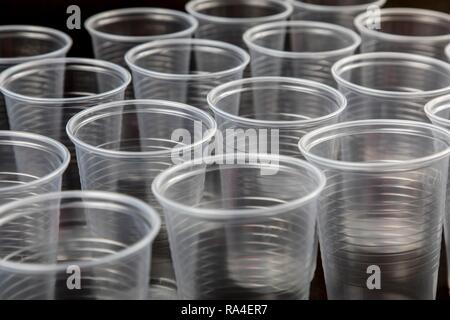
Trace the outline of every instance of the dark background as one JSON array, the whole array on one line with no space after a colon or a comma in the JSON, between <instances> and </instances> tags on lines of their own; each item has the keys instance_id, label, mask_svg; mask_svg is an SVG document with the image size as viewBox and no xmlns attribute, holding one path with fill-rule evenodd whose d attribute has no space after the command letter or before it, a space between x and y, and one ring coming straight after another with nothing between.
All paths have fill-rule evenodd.
<instances>
[{"instance_id":1,"label":"dark background","mask_svg":"<svg viewBox=\"0 0 450 320\"><path fill-rule=\"evenodd\" d=\"M67 7L71 5L78 5L81 9L81 15L83 23L85 19L96 13L116 8L145 6L150 7L162 7L183 10L186 0L0 0L0 24L30 24L47 26L62 30L69 34L75 41L69 56L83 56L88 57L92 56L92 50L89 36L83 27L81 30L68 30L66 27L66 21L69 15L66 12ZM388 0L386 7L414 7L431 9L450 13L450 0Z\"/></svg>"},{"instance_id":2,"label":"dark background","mask_svg":"<svg viewBox=\"0 0 450 320\"><path fill-rule=\"evenodd\" d=\"M24 24L39 25L51 27L61 30L69 34L74 41L73 46L69 55L74 56L92 57L92 49L89 35L83 28L80 30L68 30L66 26L66 22L69 15L66 12L67 7L71 5L78 5L81 10L82 23L89 17L96 13L117 8L132 7L160 7L184 10L185 0L167 0L163 1L159 0L0 0L0 25L15 24ZM450 13L450 0L388 0L386 7L414 7L435 10ZM311 296L312 299L322 299L326 298L325 285L321 268L319 267L313 282ZM449 295L446 283L446 278L447 274L446 269L445 257L443 256L441 260L438 290L438 299L449 300Z\"/></svg>"}]
</instances>

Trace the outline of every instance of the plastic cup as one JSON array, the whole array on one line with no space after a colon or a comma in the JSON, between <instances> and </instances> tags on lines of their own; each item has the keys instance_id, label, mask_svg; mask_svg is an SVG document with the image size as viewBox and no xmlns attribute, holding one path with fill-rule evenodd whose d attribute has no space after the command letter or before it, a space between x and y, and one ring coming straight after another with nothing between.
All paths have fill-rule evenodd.
<instances>
[{"instance_id":1,"label":"plastic cup","mask_svg":"<svg viewBox=\"0 0 450 320\"><path fill-rule=\"evenodd\" d=\"M186 4L186 11L193 16L199 21L199 27L196 32L196 38L216 40L227 42L241 47L247 49L241 35L250 28L263 23L287 20L292 13L293 9L291 5L286 1L278 0L192 0Z\"/></svg>"},{"instance_id":2,"label":"plastic cup","mask_svg":"<svg viewBox=\"0 0 450 320\"><path fill-rule=\"evenodd\" d=\"M86 20L85 27L90 34L93 42L94 52L96 58L112 62L126 67L124 57L126 52L137 45L156 40L172 38L182 38L191 37L198 26L196 19L183 12L168 9L156 8L127 8L108 11L97 14Z\"/></svg>"},{"instance_id":3,"label":"plastic cup","mask_svg":"<svg viewBox=\"0 0 450 320\"><path fill-rule=\"evenodd\" d=\"M72 192L53 193L32 197L13 202L0 208L0 277L0 299L16 300L109 299L146 299L150 256L152 242L160 228L160 219L154 210L139 200L127 196L111 193L70 191ZM62 224L59 220L70 221L70 224Z\"/></svg>"},{"instance_id":4,"label":"plastic cup","mask_svg":"<svg viewBox=\"0 0 450 320\"><path fill-rule=\"evenodd\" d=\"M249 64L250 57L243 49L223 42L209 40L191 39L172 39L153 42L139 46L129 51L126 56L126 60L133 73L133 80L135 96L139 99L157 99L168 100L185 103L199 108L206 111L210 111L207 105L206 97L209 91L220 84L234 80L241 79L245 68Z\"/></svg>"},{"instance_id":5,"label":"plastic cup","mask_svg":"<svg viewBox=\"0 0 450 320\"><path fill-rule=\"evenodd\" d=\"M283 21L261 25L250 29L244 35L244 40L249 49L251 56L251 68L253 76L280 76L301 78L316 81L333 86L337 86L331 74L331 67L337 61L354 53L361 41L360 37L352 30L336 25L318 22L304 21Z\"/></svg>"},{"instance_id":6,"label":"plastic cup","mask_svg":"<svg viewBox=\"0 0 450 320\"><path fill-rule=\"evenodd\" d=\"M197 20L189 15L181 11L159 8L126 8L108 11L97 14L86 20L85 27L90 34L94 50L94 54L95 58L115 63L124 67L128 67L124 58L127 51L138 45L157 40L175 38L191 38L198 26ZM133 99L134 95L132 85L126 91L126 99Z\"/></svg>"},{"instance_id":7,"label":"plastic cup","mask_svg":"<svg viewBox=\"0 0 450 320\"><path fill-rule=\"evenodd\" d=\"M445 197L450 151L450 132L430 124L403 120L387 120L383 119L346 122L322 128L307 134L301 140L299 146L306 159L326 173L327 183L320 200L321 206L318 217L320 242L328 299L435 299L440 255L442 227L445 208Z\"/></svg>"},{"instance_id":8,"label":"plastic cup","mask_svg":"<svg viewBox=\"0 0 450 320\"><path fill-rule=\"evenodd\" d=\"M159 100L131 100L111 103L97 106L79 113L70 120L67 126L68 135L76 146L78 163L83 190L98 190L113 191L130 195L140 199L158 209L160 207L151 190L151 184L156 175L177 163L202 154L204 149L215 135L216 125L212 117L197 108L179 103ZM176 298L176 285L170 255L167 233L163 225L154 245L150 294L152 299L163 299ZM130 127L136 127L135 136L123 139L123 131Z\"/></svg>"},{"instance_id":9,"label":"plastic cup","mask_svg":"<svg viewBox=\"0 0 450 320\"><path fill-rule=\"evenodd\" d=\"M379 11L379 16L375 24L372 12L366 12L359 15L355 20L355 25L361 35L362 39L361 52L367 52L383 51L388 52L404 52L418 54L446 60L444 49L450 40L450 15L442 12L421 9L409 8L387 8Z\"/></svg>"},{"instance_id":10,"label":"plastic cup","mask_svg":"<svg viewBox=\"0 0 450 320\"><path fill-rule=\"evenodd\" d=\"M450 130L450 94L442 97L437 98L429 102L425 107L425 112L432 122L434 124L440 127L445 129ZM449 182L447 188L447 199L445 221L445 234L447 255L447 266L450 271L450 179L448 179ZM450 289L450 272L448 272L448 283Z\"/></svg>"},{"instance_id":11,"label":"plastic cup","mask_svg":"<svg viewBox=\"0 0 450 320\"><path fill-rule=\"evenodd\" d=\"M44 135L59 141L66 145L72 153L72 162L68 169L63 181L63 188L68 189L79 189L80 182L73 147L65 132L66 123L75 113L95 105L105 102L123 99L125 90L131 79L129 72L117 65L104 61L76 58L60 58L56 59L47 59L21 64L8 69L0 75L0 89L4 94L11 130L32 132Z\"/></svg>"},{"instance_id":12,"label":"plastic cup","mask_svg":"<svg viewBox=\"0 0 450 320\"><path fill-rule=\"evenodd\" d=\"M71 38L64 33L57 30L43 27L20 25L7 25L5 26L0 26L0 72L12 66L26 62L51 57L55 58L64 57L69 50L72 44ZM5 105L3 96L0 92L0 130L4 130L9 128Z\"/></svg>"},{"instance_id":13,"label":"plastic cup","mask_svg":"<svg viewBox=\"0 0 450 320\"><path fill-rule=\"evenodd\" d=\"M266 153L279 154L301 158L302 156L298 149L298 141L305 133L327 125L337 123L346 106L346 100L342 94L330 87L317 82L293 78L277 77L260 77L238 80L224 84L212 90L208 96L208 102L215 115L216 121L223 138L223 149L221 153L231 153L235 151L255 153Z\"/></svg>"},{"instance_id":14,"label":"plastic cup","mask_svg":"<svg viewBox=\"0 0 450 320\"><path fill-rule=\"evenodd\" d=\"M30 196L52 192L60 190L62 176L70 161L70 155L68 150L60 143L52 139L39 135L29 133L9 131L0 131L0 205Z\"/></svg>"},{"instance_id":15,"label":"plastic cup","mask_svg":"<svg viewBox=\"0 0 450 320\"><path fill-rule=\"evenodd\" d=\"M205 157L203 162L192 161L181 164L165 171L155 179L152 189L164 209L178 285L180 299L308 299L317 209L317 199L325 183L325 176L318 170L304 161L289 157L257 154L239 155Z\"/></svg>"},{"instance_id":16,"label":"plastic cup","mask_svg":"<svg viewBox=\"0 0 450 320\"><path fill-rule=\"evenodd\" d=\"M369 11L375 14L378 13L380 8L385 4L387 0L348 0L344 1L338 0L288 0L294 5L294 12L292 15L292 20L302 20L321 21L341 25L348 28L354 29L354 25L353 22L355 17L360 13Z\"/></svg>"},{"instance_id":17,"label":"plastic cup","mask_svg":"<svg viewBox=\"0 0 450 320\"><path fill-rule=\"evenodd\" d=\"M422 121L429 122L423 110L424 105L434 98L450 93L450 64L433 58L404 53L382 52L355 55L342 59L333 66L332 71L334 77L338 84L339 91L346 96L348 103L344 119L349 120L380 119L393 119Z\"/></svg>"}]
</instances>

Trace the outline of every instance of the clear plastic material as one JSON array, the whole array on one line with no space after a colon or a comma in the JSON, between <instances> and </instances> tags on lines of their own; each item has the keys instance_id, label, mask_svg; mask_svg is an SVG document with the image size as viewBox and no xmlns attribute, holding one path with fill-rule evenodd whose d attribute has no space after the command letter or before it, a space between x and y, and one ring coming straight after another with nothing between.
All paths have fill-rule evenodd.
<instances>
[{"instance_id":1,"label":"clear plastic material","mask_svg":"<svg viewBox=\"0 0 450 320\"><path fill-rule=\"evenodd\" d=\"M72 45L72 41L70 37L64 33L57 30L43 27L20 25L6 25L0 27L0 72L12 66L22 63L45 58L62 58L66 55ZM3 97L0 92L0 130L8 129L8 121Z\"/></svg>"},{"instance_id":2,"label":"clear plastic material","mask_svg":"<svg viewBox=\"0 0 450 320\"><path fill-rule=\"evenodd\" d=\"M433 125L419 122L396 120L365 120L337 124L308 133L301 140L299 146L306 159L326 172L327 184L321 196L318 222L321 249L328 299L435 299L441 246L442 225L445 209L445 198L450 150L450 132Z\"/></svg>"},{"instance_id":3,"label":"clear plastic material","mask_svg":"<svg viewBox=\"0 0 450 320\"><path fill-rule=\"evenodd\" d=\"M34 195L52 192L60 190L61 186L62 175L68 166L70 161L70 155L68 150L60 143L52 139L42 136L29 133L9 131L0 131L0 205L16 200Z\"/></svg>"},{"instance_id":4,"label":"clear plastic material","mask_svg":"<svg viewBox=\"0 0 450 320\"><path fill-rule=\"evenodd\" d=\"M450 64L450 43L449 43L446 48L445 51L446 56Z\"/></svg>"},{"instance_id":5,"label":"clear plastic material","mask_svg":"<svg viewBox=\"0 0 450 320\"><path fill-rule=\"evenodd\" d=\"M429 122L423 110L424 105L434 98L450 93L450 64L437 59L413 54L385 52L375 52L356 55L342 59L333 66L332 71L334 77L338 84L339 90L346 96L348 103L344 119L349 120L380 119L397 119Z\"/></svg>"},{"instance_id":6,"label":"clear plastic material","mask_svg":"<svg viewBox=\"0 0 450 320\"><path fill-rule=\"evenodd\" d=\"M186 11L196 18L199 22L199 27L196 32L196 37L203 39L219 40L239 46L246 49L242 37L245 31L254 26L268 22L283 21L288 19L292 13L293 9L289 2L282 0L192 0L186 4Z\"/></svg>"},{"instance_id":7,"label":"clear plastic material","mask_svg":"<svg viewBox=\"0 0 450 320\"><path fill-rule=\"evenodd\" d=\"M450 130L450 94L442 97L437 98L429 102L425 107L425 111L427 115L432 122L434 124L445 129ZM447 266L450 271L450 173L449 176L447 190L447 199L445 221L445 234L447 255ZM448 283L450 289L450 272L448 272Z\"/></svg>"},{"instance_id":8,"label":"clear plastic material","mask_svg":"<svg viewBox=\"0 0 450 320\"><path fill-rule=\"evenodd\" d=\"M160 220L155 211L144 203L134 198L112 193L70 191L72 192L53 193L22 199L0 207L0 240L3 244L0 250L0 300L27 300L112 299L117 300L146 298L150 256L152 242L160 228ZM71 223L59 223L64 220Z\"/></svg>"},{"instance_id":9,"label":"clear plastic material","mask_svg":"<svg viewBox=\"0 0 450 320\"><path fill-rule=\"evenodd\" d=\"M152 189L164 209L178 284L180 299L308 299L312 261L318 197L325 184L325 177L319 170L304 161L285 156L254 154L246 155L238 154L205 158L203 162L193 161L181 164L164 172L155 179Z\"/></svg>"},{"instance_id":10,"label":"clear plastic material","mask_svg":"<svg viewBox=\"0 0 450 320\"><path fill-rule=\"evenodd\" d=\"M91 36L93 44L95 57L121 65L125 67L126 65L124 58L126 52L137 45L156 40L172 38L187 38L191 37L198 26L196 19L183 12L168 9L154 8L127 8L108 11L97 14L91 17L86 21L85 26Z\"/></svg>"},{"instance_id":11,"label":"clear plastic material","mask_svg":"<svg viewBox=\"0 0 450 320\"><path fill-rule=\"evenodd\" d=\"M361 13L366 12L372 12L376 15L380 8L385 4L387 0L306 0L288 0L294 5L294 12L292 15L292 20L302 20L321 21L341 25L348 28L354 29L354 18Z\"/></svg>"},{"instance_id":12,"label":"clear plastic material","mask_svg":"<svg viewBox=\"0 0 450 320\"><path fill-rule=\"evenodd\" d=\"M133 80L135 97L139 99L155 99L168 100L185 103L199 108L208 111L206 96L211 89L221 84L242 78L244 69L248 65L250 57L243 49L223 42L197 39L172 39L153 42L139 46L129 51L126 56L126 60L133 73Z\"/></svg>"},{"instance_id":13,"label":"clear plastic material","mask_svg":"<svg viewBox=\"0 0 450 320\"><path fill-rule=\"evenodd\" d=\"M194 107L174 102L158 100L131 100L100 105L81 112L72 118L67 125L67 132L76 147L82 190L98 190L113 191L130 195L140 199L156 208L160 208L151 190L151 184L156 175L177 163L203 152L215 135L216 125L212 117L208 114ZM152 299L163 299L176 298L175 282L166 230L163 225L154 245L150 295ZM133 135L129 135L128 128L134 128Z\"/></svg>"},{"instance_id":14,"label":"clear plastic material","mask_svg":"<svg viewBox=\"0 0 450 320\"><path fill-rule=\"evenodd\" d=\"M442 12L411 8L388 8L378 11L379 16L375 20L371 12L362 13L355 20L355 25L361 35L362 39L361 52L367 52L383 51L388 52L404 52L417 54L447 60L444 53L444 48L450 41L450 15Z\"/></svg>"},{"instance_id":15,"label":"clear plastic material","mask_svg":"<svg viewBox=\"0 0 450 320\"><path fill-rule=\"evenodd\" d=\"M333 86L337 86L331 74L331 67L337 61L354 53L361 41L359 36L352 30L336 25L318 22L304 21L288 21L264 24L250 29L244 35L244 40L249 49L251 56L251 66L252 76L278 76L293 77L317 81Z\"/></svg>"},{"instance_id":16,"label":"clear plastic material","mask_svg":"<svg viewBox=\"0 0 450 320\"><path fill-rule=\"evenodd\" d=\"M59 58L57 59L46 59L22 64L8 69L0 75L0 89L4 94L11 130L32 132L48 136L65 144L73 154L72 163L69 167L63 182L63 188L68 189L79 189L80 184L73 147L68 138L65 131L66 123L75 113L103 102L123 100L125 90L131 80L131 76L128 71L117 65L104 61L76 58Z\"/></svg>"},{"instance_id":17,"label":"clear plastic material","mask_svg":"<svg viewBox=\"0 0 450 320\"><path fill-rule=\"evenodd\" d=\"M239 80L222 85L212 90L208 96L208 102L215 115L216 121L224 139L224 152L232 152L236 150L241 152L270 153L286 155L301 158L301 154L298 149L298 141L305 133L324 126L337 123L346 106L346 101L342 94L330 87L316 82L292 78L278 77L258 77ZM244 135L239 137L239 130L243 130Z\"/></svg>"}]
</instances>

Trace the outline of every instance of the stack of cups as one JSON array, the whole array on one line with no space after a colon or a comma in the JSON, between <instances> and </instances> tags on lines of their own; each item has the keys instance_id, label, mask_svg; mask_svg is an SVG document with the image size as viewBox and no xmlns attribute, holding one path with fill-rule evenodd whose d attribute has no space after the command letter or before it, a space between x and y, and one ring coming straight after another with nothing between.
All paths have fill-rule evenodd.
<instances>
[{"instance_id":1,"label":"stack of cups","mask_svg":"<svg viewBox=\"0 0 450 320\"><path fill-rule=\"evenodd\" d=\"M321 250L329 299L435 299L440 255L442 227L445 209L445 197L450 155L450 132L430 124L418 122L397 120L364 120L352 122L346 122L313 131L304 136L300 142L300 149L307 159L326 173L327 184L321 196L321 206L318 220Z\"/></svg>"},{"instance_id":2,"label":"stack of cups","mask_svg":"<svg viewBox=\"0 0 450 320\"><path fill-rule=\"evenodd\" d=\"M22 63L47 58L60 58L65 57L72 44L71 38L67 35L57 30L43 27L15 25L0 26L0 72L10 67ZM0 130L8 129L8 121L3 97L0 92Z\"/></svg>"},{"instance_id":3,"label":"stack of cups","mask_svg":"<svg viewBox=\"0 0 450 320\"><path fill-rule=\"evenodd\" d=\"M380 119L399 119L429 122L423 110L425 104L434 98L450 93L450 64L436 59L413 54L389 52L375 52L356 55L342 59L333 66L332 71L334 77L338 84L339 90L347 97L348 105L344 119L349 120Z\"/></svg>"},{"instance_id":4,"label":"stack of cups","mask_svg":"<svg viewBox=\"0 0 450 320\"><path fill-rule=\"evenodd\" d=\"M386 0L348 0L344 1L328 0L288 0L294 5L294 12L292 16L292 20L306 20L327 22L344 26L348 28L354 28L353 22L355 17L359 14L364 12L368 12L374 16L374 22L380 9L386 2Z\"/></svg>"},{"instance_id":5,"label":"stack of cups","mask_svg":"<svg viewBox=\"0 0 450 320\"><path fill-rule=\"evenodd\" d=\"M179 297L185 299L308 299L313 255L318 196L325 185L325 177L319 170L304 161L277 155L247 154L210 156L200 161L191 161L176 166L164 172L156 178L153 184L153 192L164 209L179 290Z\"/></svg>"},{"instance_id":6,"label":"stack of cups","mask_svg":"<svg viewBox=\"0 0 450 320\"><path fill-rule=\"evenodd\" d=\"M208 112L206 97L209 91L220 84L242 78L244 69L248 64L251 57L242 49L233 45L218 41L198 39L172 39L153 42L139 46L129 51L126 56L126 60L133 73L134 92L137 99L160 99L185 103L199 108Z\"/></svg>"},{"instance_id":7,"label":"stack of cups","mask_svg":"<svg viewBox=\"0 0 450 320\"><path fill-rule=\"evenodd\" d=\"M400 52L413 53L445 60L444 48L450 41L450 15L445 13L427 10L411 8L388 8L380 10L377 22L374 24L374 18L370 12L361 13L355 20L355 25L361 35L362 39L361 52L367 52L383 51L392 52Z\"/></svg>"},{"instance_id":8,"label":"stack of cups","mask_svg":"<svg viewBox=\"0 0 450 320\"><path fill-rule=\"evenodd\" d=\"M65 130L67 121L77 112L101 103L123 99L125 90L131 80L131 76L128 71L117 65L107 62L98 60L77 58L57 58L34 61L22 64L9 68L0 75L0 89L4 94L11 130L32 132L48 136L65 144L73 154L72 163L69 167L63 182L64 189L79 189L80 183L73 146L67 136Z\"/></svg>"},{"instance_id":9,"label":"stack of cups","mask_svg":"<svg viewBox=\"0 0 450 320\"><path fill-rule=\"evenodd\" d=\"M151 183L159 173L177 163L200 157L215 135L217 126L209 114L194 107L174 102L155 100L131 100L100 105L79 113L70 120L67 126L68 135L75 145L83 190L97 190L112 191L133 196L151 205L159 211L159 206L151 190ZM150 293L150 299L167 299L176 298L176 287L166 230L163 224L154 245ZM134 124L137 118L137 132L134 138L123 139L123 131Z\"/></svg>"},{"instance_id":10,"label":"stack of cups","mask_svg":"<svg viewBox=\"0 0 450 320\"><path fill-rule=\"evenodd\" d=\"M450 95L437 98L429 102L425 107L425 112L432 122L434 124L440 127L445 129L450 130ZM447 265L449 272L450 270L450 179L448 179L449 182L447 188L447 204L445 220L445 234L447 254ZM450 271L448 274L448 284L450 288Z\"/></svg>"},{"instance_id":11,"label":"stack of cups","mask_svg":"<svg viewBox=\"0 0 450 320\"><path fill-rule=\"evenodd\" d=\"M292 77L316 81L333 86L336 86L331 73L331 67L338 60L352 55L358 47L361 41L359 36L352 30L336 25L318 22L304 21L290 21L286 22L278 22L260 25L249 30L243 35L251 56L251 66L252 76L279 76Z\"/></svg>"},{"instance_id":12,"label":"stack of cups","mask_svg":"<svg viewBox=\"0 0 450 320\"><path fill-rule=\"evenodd\" d=\"M94 299L100 300L111 299L117 300L146 298L150 258L152 242L160 228L160 220L156 212L143 202L127 196L110 193L69 191L71 192L53 193L31 197L13 202L0 208L0 277L0 300L23 300ZM60 219L71 223L61 224Z\"/></svg>"}]
</instances>

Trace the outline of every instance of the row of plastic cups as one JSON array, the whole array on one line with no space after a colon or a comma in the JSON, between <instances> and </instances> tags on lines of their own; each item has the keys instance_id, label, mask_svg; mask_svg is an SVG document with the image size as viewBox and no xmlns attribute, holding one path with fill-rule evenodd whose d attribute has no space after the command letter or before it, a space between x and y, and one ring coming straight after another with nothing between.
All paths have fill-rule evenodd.
<instances>
[{"instance_id":1,"label":"row of plastic cups","mask_svg":"<svg viewBox=\"0 0 450 320\"><path fill-rule=\"evenodd\" d=\"M270 108L273 117L287 120L286 128L292 125L289 118L295 117L292 111L304 118L311 118L311 124L335 112L333 98L323 102L330 97L330 90L321 88L326 92L322 97L309 95L308 100L304 100L305 85L317 88L317 84L300 83L301 91L295 92L282 84L284 78L272 78L264 84L265 80L239 81L249 57L242 49L226 43L197 39L158 40L132 49L127 56L135 78L134 84L138 98L173 100L208 110L207 96L216 86L225 85L225 94L216 89L214 94L227 95L217 107L214 101L211 106L221 126L226 126L226 112L233 116L241 115L249 119L262 111L267 113ZM124 68L111 63L87 59L46 59L21 64L4 71L0 76L0 88L5 97L10 126L13 130L34 132L48 136L64 143L73 151L64 129L69 118L79 111L99 104L123 99L125 89L131 81L131 76ZM437 59L402 53L371 53L352 56L339 60L331 69L333 76L347 100L347 109L341 120L356 120L376 118L384 118L428 121L422 108L426 103L436 97L450 93L450 65ZM68 171L64 184L66 188L79 189L77 168L72 164ZM233 95L228 95L226 83L239 88ZM136 135L131 125L124 133L124 137ZM239 85L251 88L252 95L240 90ZM257 86L266 86L268 90L255 90ZM241 120L251 127L252 119ZM283 90L290 93L283 97ZM167 63L158 63L163 59ZM319 101L322 107L316 107ZM216 99L213 94L209 99Z\"/></svg>"},{"instance_id":2,"label":"row of plastic cups","mask_svg":"<svg viewBox=\"0 0 450 320\"><path fill-rule=\"evenodd\" d=\"M77 146L80 170L84 189L98 188L126 192L117 181L123 170L115 170L116 166L122 166L132 173L131 181L134 186L153 182L153 194L146 186L139 189L147 193L147 202L154 202L156 197L165 210L167 227L180 296L185 298L276 297L306 298L307 287L280 277L286 270L275 262L282 258L293 258L289 252L271 262L271 257L262 257L269 244L278 253L275 241L281 236L270 232L287 234L282 217L270 218L271 227L246 215L241 209L267 208L267 212L284 212L278 206L296 198L289 196L305 187L305 177L296 177L295 170L286 172L288 164L283 162L284 156L243 156L251 165L224 161L219 157L212 159L200 159L213 136L211 131L200 140L196 147L183 145L165 152L147 152L152 145L159 151L161 140L167 148L168 133L164 135L139 128L141 151L131 151L125 144L123 150L109 150L110 144L122 148L117 142L120 132L112 136L103 135L95 141L95 135L88 133L103 127L114 128L120 115L130 117L135 112L140 124L146 124L158 101L125 101L89 109L73 117L68 126L68 132ZM306 158L325 172L328 180L320 201L319 230L330 298L413 298L430 299L434 298L443 217L450 146L449 132L426 123L392 120L366 120L325 126L305 135L300 143L300 150ZM302 266L299 281L308 285L313 272L314 242L314 236L311 241L305 242L304 256L298 256L297 267ZM384 290L374 292L366 286L367 268L374 265L381 268ZM174 110L163 112L170 122L158 118L157 123L166 129L179 116ZM174 158L181 163L197 154L197 158L169 169L154 180L156 174L172 166ZM222 210L240 213L227 218ZM186 253L196 251L199 262ZM348 274L334 272L335 268L352 272ZM111 172L100 179L98 171ZM286 225L297 226L299 222L291 221ZM259 265L271 266L275 268L254 268ZM202 208L200 217L192 214ZM170 201L161 196L162 189ZM124 182L124 188L132 184ZM274 283L269 283L267 279L274 279ZM420 283L421 290L415 290ZM278 291L274 288L286 288Z\"/></svg>"},{"instance_id":3,"label":"row of plastic cups","mask_svg":"<svg viewBox=\"0 0 450 320\"><path fill-rule=\"evenodd\" d=\"M270 213L285 213L295 207L291 202L302 203L299 192L312 185L320 189L321 176L311 173L299 176L305 164L296 160L273 155L256 157L258 163L241 164L217 163L219 159L187 162L167 171L159 181L168 184L163 193L174 202L205 209L190 224L182 214L186 208L172 203L166 204L166 219L181 296L194 298L207 296L216 297L232 297L239 293L248 297L290 297L305 298L310 278L314 248L314 227L303 220L306 213L274 217ZM324 169L329 179L321 201L323 205L319 219L320 230L326 230L321 238L324 261L333 266L332 256L351 264L343 269L353 269L355 257L362 257L362 266L351 275L361 275L368 262L377 263L383 268L383 262L391 256L396 256L400 271L406 268L419 268L425 288L431 288L435 269L421 269L414 261L423 261L423 255L434 254L440 236L448 161L449 133L427 124L400 121L378 120L332 125L307 134L300 144L305 156L315 164ZM68 131L77 146L83 188L109 190L130 193L130 188L143 192L135 195L151 204L154 196L147 185L154 179L154 174L172 166L173 156L181 151L190 156L197 145L201 151L212 138L213 130L197 144L179 146L179 140L158 135L155 131L139 130L139 140L117 143L122 125L118 118L132 118L133 113L147 125L149 117L161 114L157 122L163 127L183 119L184 127L195 121L193 114L183 118L189 107L161 101L143 101L139 102L118 102L91 108L75 116L68 125ZM286 272L286 264L278 265L280 258L295 260L302 270L297 282L282 277ZM284 251L287 234L295 238L297 226L309 240L295 242L296 251L300 242L306 244L301 252ZM357 298L351 287L355 285L338 276L337 282L351 286L342 296L329 286L330 298ZM176 248L195 247L202 262L186 263L186 250ZM400 276L394 272L391 278L386 275L386 297L392 294ZM216 206L238 214L226 220L226 212L216 212ZM266 208L268 220L264 221L256 208ZM196 108L189 109L203 115L198 121L207 121L209 116ZM315 215L314 202L312 207L295 210ZM421 297L432 298L433 290L426 289ZM373 297L362 285L363 296ZM159 192L154 181L153 192L158 197ZM254 268L258 264L272 268ZM205 278L211 273L216 275L209 280ZM242 214L239 220L241 208L248 208ZM211 279L222 279L213 285ZM256 160L248 154L245 159ZM313 176L315 183L307 183ZM243 233L241 227L252 232ZM296 170L288 169L295 163ZM404 297L413 297L411 291ZM93 134L100 131L100 138ZM216 222L216 218L227 222Z\"/></svg>"}]
</instances>

